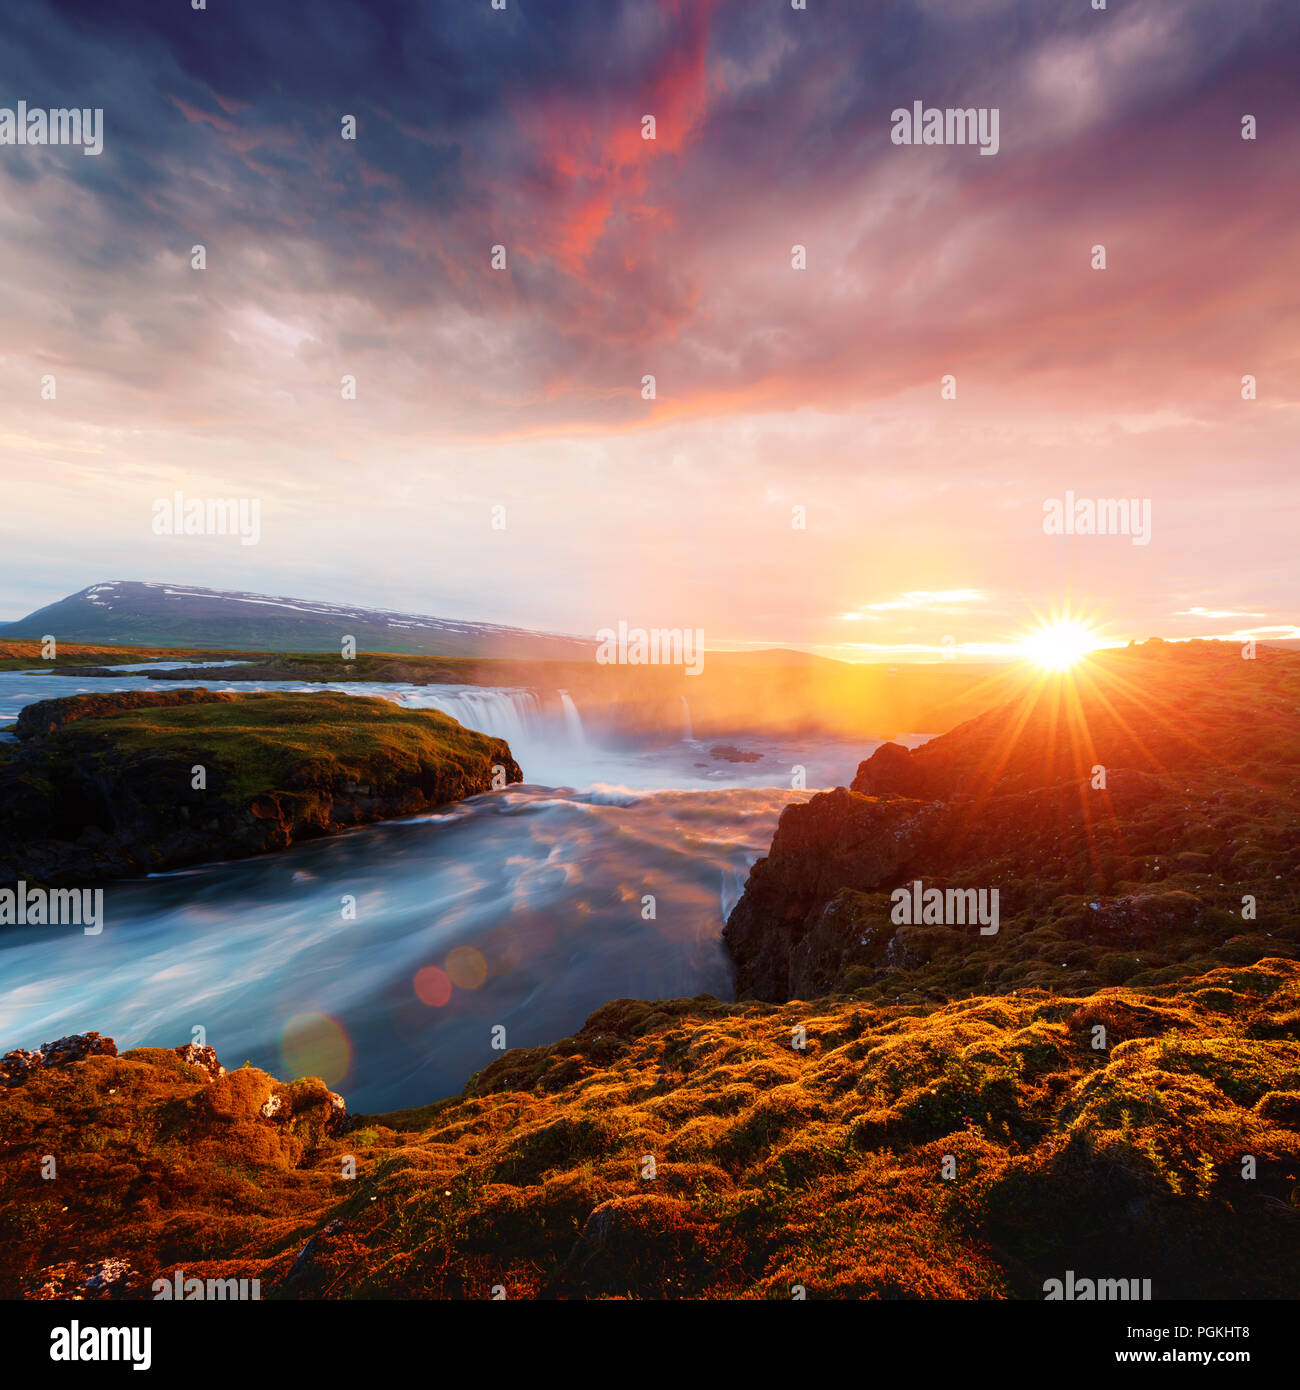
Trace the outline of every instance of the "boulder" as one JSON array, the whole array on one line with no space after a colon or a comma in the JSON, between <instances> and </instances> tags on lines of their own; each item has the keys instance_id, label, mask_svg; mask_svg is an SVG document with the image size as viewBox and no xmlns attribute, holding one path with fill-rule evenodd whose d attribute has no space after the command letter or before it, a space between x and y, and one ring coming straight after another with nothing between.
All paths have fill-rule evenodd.
<instances>
[{"instance_id":1,"label":"boulder","mask_svg":"<svg viewBox=\"0 0 1300 1390\"><path fill-rule=\"evenodd\" d=\"M90 1032L66 1036L51 1042L42 1044L40 1049L45 1066L64 1065L82 1060L87 1057L101 1055L113 1057L117 1055L117 1049L112 1039L103 1037L97 1032Z\"/></svg>"},{"instance_id":2,"label":"boulder","mask_svg":"<svg viewBox=\"0 0 1300 1390\"><path fill-rule=\"evenodd\" d=\"M212 1081L225 1074L225 1068L220 1065L214 1048L210 1046L202 1046L191 1042L173 1049L181 1060L204 1071Z\"/></svg>"},{"instance_id":3,"label":"boulder","mask_svg":"<svg viewBox=\"0 0 1300 1390\"><path fill-rule=\"evenodd\" d=\"M43 1064L43 1058L40 1052L23 1049L18 1049L5 1054L0 1060L0 1084L7 1086L20 1085L27 1077L31 1071Z\"/></svg>"}]
</instances>

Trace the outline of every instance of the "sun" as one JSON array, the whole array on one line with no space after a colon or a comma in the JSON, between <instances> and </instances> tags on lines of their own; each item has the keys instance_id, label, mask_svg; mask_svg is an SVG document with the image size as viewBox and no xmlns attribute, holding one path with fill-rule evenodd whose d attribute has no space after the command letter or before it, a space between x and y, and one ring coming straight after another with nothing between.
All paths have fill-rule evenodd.
<instances>
[{"instance_id":1,"label":"sun","mask_svg":"<svg viewBox=\"0 0 1300 1390\"><path fill-rule=\"evenodd\" d=\"M1044 670L1058 672L1069 669L1100 644L1098 638L1092 627L1080 620L1066 617L1051 620L1025 636L1019 644L1025 657Z\"/></svg>"}]
</instances>

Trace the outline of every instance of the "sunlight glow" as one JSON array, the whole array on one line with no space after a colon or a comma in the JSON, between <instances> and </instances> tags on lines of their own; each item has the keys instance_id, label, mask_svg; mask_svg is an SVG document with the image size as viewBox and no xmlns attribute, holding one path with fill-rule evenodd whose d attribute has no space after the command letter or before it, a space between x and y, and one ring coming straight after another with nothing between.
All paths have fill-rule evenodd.
<instances>
[{"instance_id":1,"label":"sunlight glow","mask_svg":"<svg viewBox=\"0 0 1300 1390\"><path fill-rule=\"evenodd\" d=\"M1062 671L1071 667L1100 644L1097 636L1090 626L1079 620L1066 617L1049 621L1023 638L1020 643L1021 650L1026 658L1046 671Z\"/></svg>"}]
</instances>

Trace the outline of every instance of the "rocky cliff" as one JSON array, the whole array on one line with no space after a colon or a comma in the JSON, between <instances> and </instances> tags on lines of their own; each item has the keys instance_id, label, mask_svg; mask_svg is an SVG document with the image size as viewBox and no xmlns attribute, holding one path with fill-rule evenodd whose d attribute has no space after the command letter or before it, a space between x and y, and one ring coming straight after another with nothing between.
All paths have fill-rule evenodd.
<instances>
[{"instance_id":1,"label":"rocky cliff","mask_svg":"<svg viewBox=\"0 0 1300 1390\"><path fill-rule=\"evenodd\" d=\"M1296 952L1300 937L1300 656L1279 650L1245 661L1235 645L1155 643L1095 657L1083 670L1045 680L1021 697L912 751L887 743L861 764L851 784L785 809L768 855L756 863L725 930L741 996L777 1001L861 988L881 998L940 998L972 990L1162 982L1228 962ZM893 894L915 883L925 890L997 893L998 928L916 917Z\"/></svg>"}]
</instances>

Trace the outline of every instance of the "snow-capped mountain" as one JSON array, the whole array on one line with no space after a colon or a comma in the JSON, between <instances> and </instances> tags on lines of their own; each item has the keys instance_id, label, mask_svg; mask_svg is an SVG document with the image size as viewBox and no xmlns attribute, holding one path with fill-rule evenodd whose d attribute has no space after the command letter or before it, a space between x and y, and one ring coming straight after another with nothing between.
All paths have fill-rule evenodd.
<instances>
[{"instance_id":1,"label":"snow-capped mountain","mask_svg":"<svg viewBox=\"0 0 1300 1390\"><path fill-rule=\"evenodd\" d=\"M0 638L38 638L50 633L64 641L291 651L337 651L346 636L354 637L357 650L459 656L543 659L587 659L594 653L593 640L495 624L476 623L349 605L245 592L228 592L170 583L114 581L92 586L0 628Z\"/></svg>"}]
</instances>

